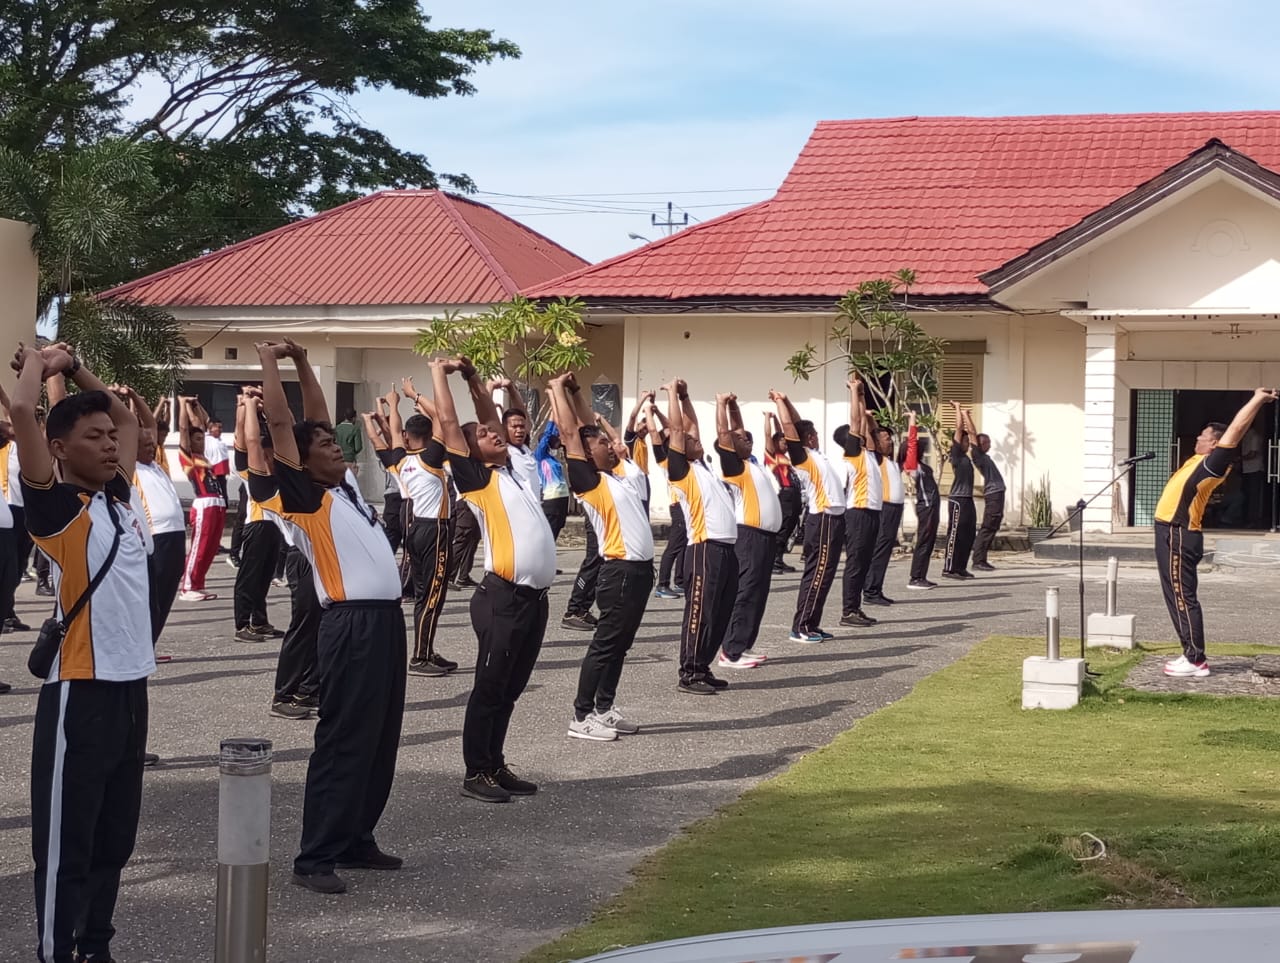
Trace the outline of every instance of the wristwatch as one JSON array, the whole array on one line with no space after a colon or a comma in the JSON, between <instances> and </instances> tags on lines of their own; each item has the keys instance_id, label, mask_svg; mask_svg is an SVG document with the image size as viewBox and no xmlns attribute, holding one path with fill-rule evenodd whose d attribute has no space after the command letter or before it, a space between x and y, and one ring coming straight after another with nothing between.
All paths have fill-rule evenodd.
<instances>
[{"instance_id":1,"label":"wristwatch","mask_svg":"<svg viewBox=\"0 0 1280 963\"><path fill-rule=\"evenodd\" d=\"M73 354L72 356L72 365L65 374L73 376L81 369L81 362L79 358Z\"/></svg>"}]
</instances>

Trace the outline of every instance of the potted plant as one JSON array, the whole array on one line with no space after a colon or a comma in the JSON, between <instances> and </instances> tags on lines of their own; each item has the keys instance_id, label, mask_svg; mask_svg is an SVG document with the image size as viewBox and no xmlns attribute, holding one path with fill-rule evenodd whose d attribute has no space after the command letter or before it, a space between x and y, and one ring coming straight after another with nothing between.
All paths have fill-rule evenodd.
<instances>
[{"instance_id":1,"label":"potted plant","mask_svg":"<svg viewBox=\"0 0 1280 963\"><path fill-rule=\"evenodd\" d=\"M1028 528L1028 538L1033 544L1045 540L1048 536L1053 527L1053 510L1050 492L1050 484L1048 476L1043 476L1039 487L1031 489L1028 500L1030 524Z\"/></svg>"}]
</instances>

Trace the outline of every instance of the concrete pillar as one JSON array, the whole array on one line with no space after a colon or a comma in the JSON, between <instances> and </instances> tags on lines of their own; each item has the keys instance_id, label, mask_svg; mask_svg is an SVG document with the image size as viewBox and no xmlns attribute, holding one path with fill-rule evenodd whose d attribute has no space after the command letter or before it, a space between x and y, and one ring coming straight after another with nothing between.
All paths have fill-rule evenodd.
<instances>
[{"instance_id":1,"label":"concrete pillar","mask_svg":"<svg viewBox=\"0 0 1280 963\"><path fill-rule=\"evenodd\" d=\"M36 310L38 275L37 259L32 249L32 229L30 225L0 217L0 291L4 291L4 297L0 299L0 340L6 347L13 346L20 340L28 344L34 343L36 331Z\"/></svg>"},{"instance_id":2,"label":"concrete pillar","mask_svg":"<svg viewBox=\"0 0 1280 963\"><path fill-rule=\"evenodd\" d=\"M336 409L337 401L336 393L337 377L337 367L332 364L318 364L313 361L312 366L324 395L327 407L331 417L336 422L341 415Z\"/></svg>"},{"instance_id":3,"label":"concrete pillar","mask_svg":"<svg viewBox=\"0 0 1280 963\"><path fill-rule=\"evenodd\" d=\"M1107 485L1114 475L1114 423L1115 419L1117 326L1114 322L1089 320L1086 324L1086 342L1084 419L1083 496L1087 498ZM1111 491L1105 491L1085 511L1085 531L1112 533L1113 500Z\"/></svg>"}]
</instances>

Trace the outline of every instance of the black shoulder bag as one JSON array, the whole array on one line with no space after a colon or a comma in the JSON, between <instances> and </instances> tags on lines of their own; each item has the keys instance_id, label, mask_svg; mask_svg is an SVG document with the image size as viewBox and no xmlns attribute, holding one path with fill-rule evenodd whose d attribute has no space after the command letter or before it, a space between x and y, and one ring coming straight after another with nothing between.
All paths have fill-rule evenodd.
<instances>
[{"instance_id":1,"label":"black shoulder bag","mask_svg":"<svg viewBox=\"0 0 1280 963\"><path fill-rule=\"evenodd\" d=\"M116 557L121 539L121 528L118 518L108 496L107 507L112 519L114 536L109 552L103 564L79 598L60 620L55 617L45 620L42 624L28 659L28 669L37 679L46 679L60 650L68 628L83 609L110 569Z\"/></svg>"}]
</instances>

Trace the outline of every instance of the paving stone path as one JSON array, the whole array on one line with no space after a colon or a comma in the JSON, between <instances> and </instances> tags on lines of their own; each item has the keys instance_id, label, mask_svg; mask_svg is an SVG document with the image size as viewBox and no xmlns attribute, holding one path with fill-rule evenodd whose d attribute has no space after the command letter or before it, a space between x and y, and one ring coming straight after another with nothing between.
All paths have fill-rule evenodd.
<instances>
[{"instance_id":1,"label":"paving stone path","mask_svg":"<svg viewBox=\"0 0 1280 963\"><path fill-rule=\"evenodd\" d=\"M1130 673L1126 680L1127 685L1137 690L1172 694L1185 693L1222 696L1251 696L1280 698L1280 680L1262 681L1255 671L1256 657L1217 656L1210 659L1211 675L1206 678L1178 678L1165 675L1162 669L1169 655L1151 655L1141 661Z\"/></svg>"}]
</instances>

